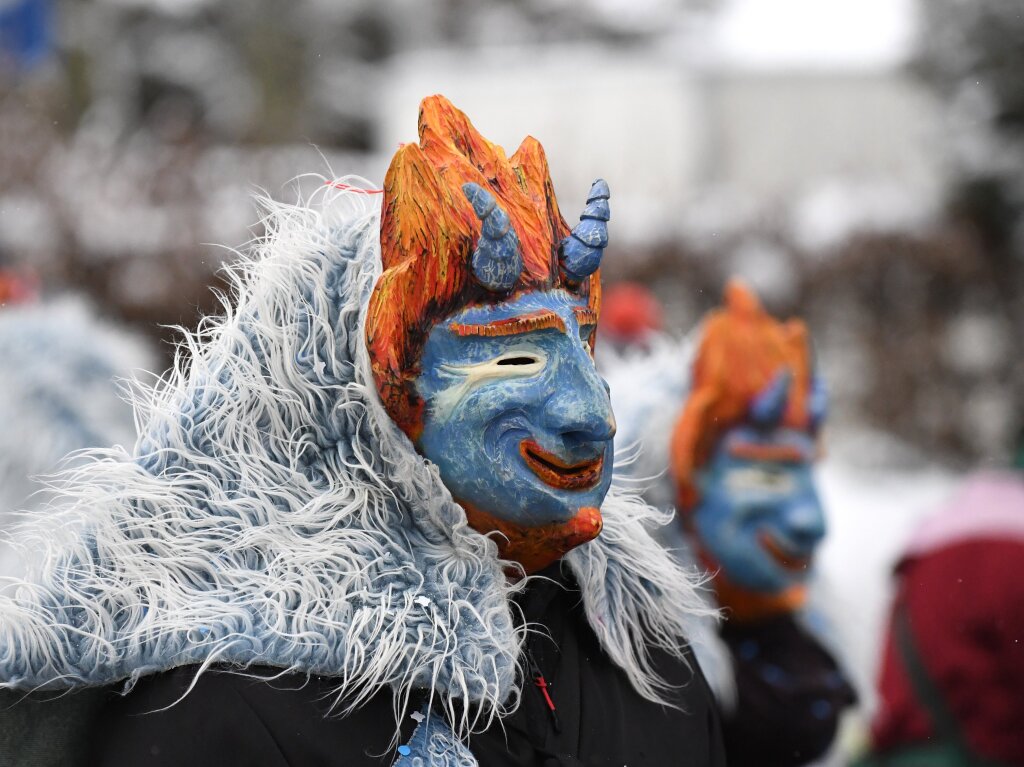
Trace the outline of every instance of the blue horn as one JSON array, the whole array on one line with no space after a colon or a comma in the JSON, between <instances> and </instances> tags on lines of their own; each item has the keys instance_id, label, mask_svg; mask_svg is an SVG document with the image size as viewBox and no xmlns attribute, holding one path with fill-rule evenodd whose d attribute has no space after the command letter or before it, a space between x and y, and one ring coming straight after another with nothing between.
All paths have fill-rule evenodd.
<instances>
[{"instance_id":1,"label":"blue horn","mask_svg":"<svg viewBox=\"0 0 1024 767\"><path fill-rule=\"evenodd\" d=\"M808 407L810 426L811 430L815 432L819 429L826 419L829 407L829 397L826 385L823 379L819 374L812 377L811 388L809 395Z\"/></svg>"},{"instance_id":2,"label":"blue horn","mask_svg":"<svg viewBox=\"0 0 1024 767\"><path fill-rule=\"evenodd\" d=\"M783 369L776 374L768 384L759 392L751 403L749 412L751 420L759 427L770 428L778 425L781 421L787 405L792 378L792 374L789 369Z\"/></svg>"},{"instance_id":3,"label":"blue horn","mask_svg":"<svg viewBox=\"0 0 1024 767\"><path fill-rule=\"evenodd\" d=\"M496 202L492 194L476 183L463 184L462 189L482 224L482 231L471 259L472 271L477 281L488 290L494 292L508 292L517 284L523 268L523 260L517 235L511 226L509 216Z\"/></svg>"},{"instance_id":4,"label":"blue horn","mask_svg":"<svg viewBox=\"0 0 1024 767\"><path fill-rule=\"evenodd\" d=\"M599 268L604 249L608 243L608 234L607 223L610 218L609 199L610 195L607 183L602 179L598 179L592 184L585 208L580 217L580 222L562 242L560 258L562 274L572 283L579 283L592 274Z\"/></svg>"}]
</instances>

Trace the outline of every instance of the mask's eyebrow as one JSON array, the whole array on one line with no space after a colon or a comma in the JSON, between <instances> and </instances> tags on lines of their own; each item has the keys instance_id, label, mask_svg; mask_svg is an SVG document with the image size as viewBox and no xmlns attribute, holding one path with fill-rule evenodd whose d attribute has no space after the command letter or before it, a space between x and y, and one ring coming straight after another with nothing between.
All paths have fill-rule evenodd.
<instances>
[{"instance_id":1,"label":"mask's eyebrow","mask_svg":"<svg viewBox=\"0 0 1024 767\"><path fill-rule=\"evenodd\" d=\"M573 312L579 326L592 326L597 324L598 320L597 314L592 309L585 307L574 307Z\"/></svg>"},{"instance_id":2,"label":"mask's eyebrow","mask_svg":"<svg viewBox=\"0 0 1024 767\"><path fill-rule=\"evenodd\" d=\"M790 445L767 445L748 442L737 442L728 446L728 452L733 457L755 461L790 463L801 463L809 460L810 456L798 447Z\"/></svg>"},{"instance_id":3,"label":"mask's eyebrow","mask_svg":"<svg viewBox=\"0 0 1024 767\"><path fill-rule=\"evenodd\" d=\"M532 313L520 315L483 324L459 323L453 323L449 326L452 332L459 336L466 337L476 336L481 337L495 337L515 335L550 328L566 333L565 323L557 313L549 310L539 310Z\"/></svg>"}]
</instances>

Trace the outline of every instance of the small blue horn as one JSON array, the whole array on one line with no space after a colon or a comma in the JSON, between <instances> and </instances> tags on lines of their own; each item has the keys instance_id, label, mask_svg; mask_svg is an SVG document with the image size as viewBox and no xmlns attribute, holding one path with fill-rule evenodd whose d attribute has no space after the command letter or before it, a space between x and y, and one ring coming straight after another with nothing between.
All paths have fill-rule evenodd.
<instances>
[{"instance_id":1,"label":"small blue horn","mask_svg":"<svg viewBox=\"0 0 1024 767\"><path fill-rule=\"evenodd\" d=\"M462 189L482 224L481 236L472 255L471 264L474 276L481 285L492 292L506 292L511 290L518 281L523 269L523 261L518 238L507 214L496 202L492 194L476 183L469 182L463 185Z\"/></svg>"},{"instance_id":2,"label":"small blue horn","mask_svg":"<svg viewBox=\"0 0 1024 767\"><path fill-rule=\"evenodd\" d=\"M781 421L787 405L792 378L792 372L787 368L778 372L766 386L756 396L750 405L749 414L752 421L758 426L764 428L771 428L777 426Z\"/></svg>"},{"instance_id":3,"label":"small blue horn","mask_svg":"<svg viewBox=\"0 0 1024 767\"><path fill-rule=\"evenodd\" d=\"M829 406L829 394L823 378L817 374L812 377L811 388L808 400L808 410L811 432L817 432L827 417Z\"/></svg>"},{"instance_id":4,"label":"small blue horn","mask_svg":"<svg viewBox=\"0 0 1024 767\"><path fill-rule=\"evenodd\" d=\"M610 218L609 199L610 195L607 183L602 179L598 179L592 184L585 209L580 217L580 222L562 242L560 258L561 267L564 277L573 283L580 283L599 268L604 249L608 243L608 234L607 223Z\"/></svg>"}]
</instances>

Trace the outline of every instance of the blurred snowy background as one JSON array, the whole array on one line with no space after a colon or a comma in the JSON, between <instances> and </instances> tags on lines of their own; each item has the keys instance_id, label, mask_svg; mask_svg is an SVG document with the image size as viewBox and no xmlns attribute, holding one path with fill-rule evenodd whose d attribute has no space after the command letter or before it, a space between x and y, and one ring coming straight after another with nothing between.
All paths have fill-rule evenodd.
<instances>
[{"instance_id":1,"label":"blurred snowy background","mask_svg":"<svg viewBox=\"0 0 1024 767\"><path fill-rule=\"evenodd\" d=\"M727 275L745 275L775 313L807 317L834 403L822 486L832 509L832 535L822 559L822 572L847 590L884 590L885 571L911 524L943 495L962 470L1009 463L1022 423L1024 294L1024 15L1019 0L377 0L246 0L0 0L0 265L44 297L72 291L84 294L107 320L156 342L174 339L168 324L193 325L201 312L213 310L218 265L257 233L253 191L288 200L318 181L294 179L302 173L361 174L378 184L397 143L414 139L419 98L442 91L470 115L484 134L511 150L530 132L546 146L559 196L570 219L596 175L607 177L613 191L613 242L606 260L606 280L628 278L649 284L665 306L668 330L681 336L717 301ZM866 688L881 599L868 611L849 614Z\"/></svg>"},{"instance_id":2,"label":"blurred snowy background","mask_svg":"<svg viewBox=\"0 0 1024 767\"><path fill-rule=\"evenodd\" d=\"M648 281L666 306L670 329L687 330L716 299L727 274L745 274L775 312L808 317L836 403L834 424L884 430L937 459L965 462L1006 460L1020 424L1024 369L1018 340L1024 321L1024 151L1024 21L1016 0L718 0L437 0L305 0L284 4L263 0L0 0L0 260L33 273L44 290L81 289L108 315L153 336L168 337L161 324L191 323L211 306L217 266L255 233L254 189L293 198L299 173L359 173L378 183L398 142L414 138L417 100L441 91L470 114L485 134L513 149L528 131L544 142L566 211L580 203L594 175L608 177L615 196L614 241L606 275Z\"/></svg>"}]
</instances>

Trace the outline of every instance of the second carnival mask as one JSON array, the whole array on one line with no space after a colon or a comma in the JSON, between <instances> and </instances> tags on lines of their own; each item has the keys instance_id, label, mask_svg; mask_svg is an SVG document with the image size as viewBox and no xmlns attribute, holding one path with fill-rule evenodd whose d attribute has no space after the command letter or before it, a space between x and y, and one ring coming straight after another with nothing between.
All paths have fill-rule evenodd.
<instances>
[{"instance_id":1,"label":"second carnival mask","mask_svg":"<svg viewBox=\"0 0 1024 767\"><path fill-rule=\"evenodd\" d=\"M727 287L725 308L712 313L705 322L693 370L693 387L672 439L672 471L678 486L680 511L695 538L702 557L713 573L720 602L730 607L738 618L752 618L800 607L804 598L804 587L816 549L825 535L825 518L811 471L818 456L818 433L825 416L827 402L823 383L812 371L810 347L805 326L800 321L778 322L762 308L754 293L735 280Z\"/></svg>"}]
</instances>

